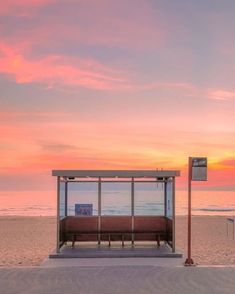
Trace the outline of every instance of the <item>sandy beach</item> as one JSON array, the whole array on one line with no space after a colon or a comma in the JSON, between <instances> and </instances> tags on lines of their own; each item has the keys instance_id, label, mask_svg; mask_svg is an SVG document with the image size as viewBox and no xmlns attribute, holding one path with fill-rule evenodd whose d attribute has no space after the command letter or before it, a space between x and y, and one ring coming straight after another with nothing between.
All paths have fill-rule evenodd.
<instances>
[{"instance_id":1,"label":"sandy beach","mask_svg":"<svg viewBox=\"0 0 235 294\"><path fill-rule=\"evenodd\" d=\"M29 217L11 216L3 217L0 217L0 266L31 266L40 265L43 260L55 249L55 236L56 224L55 217ZM193 236L192 244L193 256L195 262L201 265L235 265L235 239L227 238L226 227L226 217L216 216L206 217L208 216L195 216L193 219L193 224L192 228ZM185 254L187 242L187 217L177 217L176 228L176 241L177 249Z\"/></svg>"},{"instance_id":2,"label":"sandy beach","mask_svg":"<svg viewBox=\"0 0 235 294\"><path fill-rule=\"evenodd\" d=\"M5 217L1 216L0 219L0 266L24 266L39 265L42 261L50 252L54 250L55 246L56 226L56 221L55 217L33 217L9 216Z\"/></svg>"}]
</instances>

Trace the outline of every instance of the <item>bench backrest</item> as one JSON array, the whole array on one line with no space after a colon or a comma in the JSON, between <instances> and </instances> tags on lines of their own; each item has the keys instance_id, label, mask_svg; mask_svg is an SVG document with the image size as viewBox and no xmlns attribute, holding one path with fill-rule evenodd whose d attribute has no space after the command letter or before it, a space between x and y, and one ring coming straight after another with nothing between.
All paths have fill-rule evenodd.
<instances>
[{"instance_id":1,"label":"bench backrest","mask_svg":"<svg viewBox=\"0 0 235 294\"><path fill-rule=\"evenodd\" d=\"M132 217L130 216L102 216L101 219L101 232L131 232L132 228Z\"/></svg>"},{"instance_id":2,"label":"bench backrest","mask_svg":"<svg viewBox=\"0 0 235 294\"><path fill-rule=\"evenodd\" d=\"M98 232L98 216L70 216L66 218L66 223L65 228L67 232L83 232L94 233Z\"/></svg>"},{"instance_id":3,"label":"bench backrest","mask_svg":"<svg viewBox=\"0 0 235 294\"><path fill-rule=\"evenodd\" d=\"M160 231L165 232L166 230L166 218L163 216L134 216L134 231L137 232L149 232Z\"/></svg>"},{"instance_id":4,"label":"bench backrest","mask_svg":"<svg viewBox=\"0 0 235 294\"><path fill-rule=\"evenodd\" d=\"M64 233L77 233L98 234L103 232L112 233L118 232L129 233L137 233L135 237L138 240L149 240L150 235L154 238L153 232L160 232L167 233L169 239L173 238L172 237L172 221L163 216L134 216L132 225L132 216L101 216L100 221L100 231L99 228L99 216L69 216L62 220L61 228ZM93 240L94 236L84 235L82 238L83 241Z\"/></svg>"}]
</instances>

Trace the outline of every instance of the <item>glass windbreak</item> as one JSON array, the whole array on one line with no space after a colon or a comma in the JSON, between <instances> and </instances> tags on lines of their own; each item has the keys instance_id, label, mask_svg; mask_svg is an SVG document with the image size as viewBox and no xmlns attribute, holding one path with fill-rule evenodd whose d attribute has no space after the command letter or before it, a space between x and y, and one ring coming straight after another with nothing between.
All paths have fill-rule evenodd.
<instances>
[{"instance_id":1,"label":"glass windbreak","mask_svg":"<svg viewBox=\"0 0 235 294\"><path fill-rule=\"evenodd\" d=\"M135 215L164 215L164 184L162 183L158 183L154 182L156 183L135 183L134 186L134 194L135 200L134 199L135 206L134 204Z\"/></svg>"},{"instance_id":2,"label":"glass windbreak","mask_svg":"<svg viewBox=\"0 0 235 294\"><path fill-rule=\"evenodd\" d=\"M131 183L122 183L115 182L111 183L102 183L101 186L101 214L104 215L131 215Z\"/></svg>"},{"instance_id":3,"label":"glass windbreak","mask_svg":"<svg viewBox=\"0 0 235 294\"><path fill-rule=\"evenodd\" d=\"M167 187L166 188L166 216L171 219L172 219L173 213L173 186L172 182L166 182Z\"/></svg>"},{"instance_id":4,"label":"glass windbreak","mask_svg":"<svg viewBox=\"0 0 235 294\"><path fill-rule=\"evenodd\" d=\"M61 180L60 185L59 195L60 203L60 213L59 211L60 219L61 219L65 217L65 182L62 182Z\"/></svg>"},{"instance_id":5,"label":"glass windbreak","mask_svg":"<svg viewBox=\"0 0 235 294\"><path fill-rule=\"evenodd\" d=\"M70 182L72 183L68 183L68 215L71 216L77 215L80 216L94 215L98 215L98 183L88 182L80 182L82 183L74 182Z\"/></svg>"}]
</instances>

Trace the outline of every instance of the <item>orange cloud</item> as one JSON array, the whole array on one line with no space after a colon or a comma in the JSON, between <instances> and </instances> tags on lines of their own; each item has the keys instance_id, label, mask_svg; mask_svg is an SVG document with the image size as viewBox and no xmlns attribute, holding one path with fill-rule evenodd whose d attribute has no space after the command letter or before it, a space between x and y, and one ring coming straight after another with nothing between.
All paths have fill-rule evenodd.
<instances>
[{"instance_id":1,"label":"orange cloud","mask_svg":"<svg viewBox=\"0 0 235 294\"><path fill-rule=\"evenodd\" d=\"M181 178L177 179L177 187L186 188L187 178L187 156L208 156L209 162L208 183L194 183L194 187L229 187L233 185L235 175L234 160L235 156L232 143L229 145L232 136L214 133L214 137L209 133L187 133L180 130L171 130L170 126L160 127L165 130L161 133L156 126L138 120L127 123L123 120L108 124L104 122L90 119L82 121L78 113L28 112L1 112L0 117L1 142L0 147L2 156L0 165L1 175L9 177L14 174L35 175L35 181L50 175L51 169L152 169L160 168L167 169L179 169L183 172ZM219 136L221 143L216 141Z\"/></svg>"},{"instance_id":2,"label":"orange cloud","mask_svg":"<svg viewBox=\"0 0 235 294\"><path fill-rule=\"evenodd\" d=\"M221 169L225 170L229 172L232 170L234 170L235 173L235 157L225 157L227 158L222 158L222 159L216 162L215 163L214 165L217 170Z\"/></svg>"}]
</instances>

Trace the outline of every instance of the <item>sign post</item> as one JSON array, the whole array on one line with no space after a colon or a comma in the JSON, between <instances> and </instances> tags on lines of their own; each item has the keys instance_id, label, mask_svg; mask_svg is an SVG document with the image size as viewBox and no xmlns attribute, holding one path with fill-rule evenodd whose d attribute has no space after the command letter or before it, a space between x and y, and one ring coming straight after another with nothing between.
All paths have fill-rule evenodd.
<instances>
[{"instance_id":1,"label":"sign post","mask_svg":"<svg viewBox=\"0 0 235 294\"><path fill-rule=\"evenodd\" d=\"M187 266L193 266L194 262L191 256L191 186L191 182L194 181L206 181L207 179L207 158L205 157L189 157L188 166L188 256L185 261L184 265Z\"/></svg>"}]
</instances>

